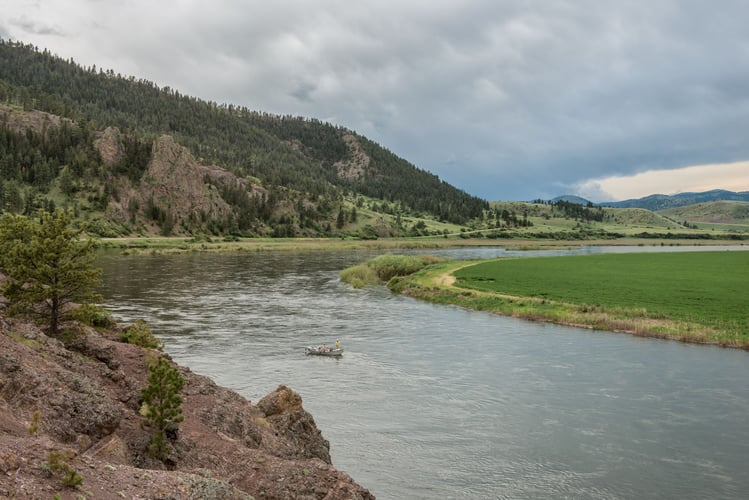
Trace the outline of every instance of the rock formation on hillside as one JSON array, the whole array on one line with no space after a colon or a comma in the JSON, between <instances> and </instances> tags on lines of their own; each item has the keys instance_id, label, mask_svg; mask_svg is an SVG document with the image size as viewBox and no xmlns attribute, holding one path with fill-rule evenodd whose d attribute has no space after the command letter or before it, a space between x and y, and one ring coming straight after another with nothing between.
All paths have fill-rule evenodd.
<instances>
[{"instance_id":1,"label":"rock formation on hillside","mask_svg":"<svg viewBox=\"0 0 749 500\"><path fill-rule=\"evenodd\" d=\"M163 135L155 140L152 147L151 159L138 185L134 185L122 176L117 178L119 198L111 201L107 210L108 217L123 223L132 218L131 207L137 206L140 220L148 221L148 217L144 215L150 205L157 207L162 211L169 214L176 234L182 233L182 223L189 225L200 219L223 219L232 213L232 209L223 198L215 186L223 186L230 185L240 187L251 196L262 197L266 192L263 188L251 186L247 179L240 178L220 167L201 164L185 147L178 144L171 136ZM105 164L112 165L123 156L118 129L109 128L100 134L95 144Z\"/></svg>"},{"instance_id":2,"label":"rock formation on hillside","mask_svg":"<svg viewBox=\"0 0 749 500\"><path fill-rule=\"evenodd\" d=\"M332 465L328 443L316 426L313 417L303 409L300 395L283 385L255 404L184 367L178 367L186 382L181 392L184 417L165 463L152 458L146 453L151 431L141 428L141 389L147 385L149 350L118 341L122 326L104 331L76 323L67 324L65 341L47 336L34 325L3 315L0 302L0 497L17 498L74 498L81 496L99 499L119 498L204 499L217 498L370 499L374 496ZM75 470L84 480L78 488L63 485L64 477L52 462L61 456L64 470Z\"/></svg>"}]
</instances>

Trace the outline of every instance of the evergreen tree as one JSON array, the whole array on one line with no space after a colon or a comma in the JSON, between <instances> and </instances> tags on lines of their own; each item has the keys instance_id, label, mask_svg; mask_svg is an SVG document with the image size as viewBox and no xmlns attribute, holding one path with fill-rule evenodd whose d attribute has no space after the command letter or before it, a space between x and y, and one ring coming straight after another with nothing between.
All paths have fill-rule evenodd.
<instances>
[{"instance_id":1,"label":"evergreen tree","mask_svg":"<svg viewBox=\"0 0 749 500\"><path fill-rule=\"evenodd\" d=\"M47 319L49 335L56 335L66 305L72 302L89 302L95 299L94 288L100 284L101 270L93 267L95 256L94 242L90 239L81 240L82 229L72 227L73 215L72 211L57 210L53 213L39 211L39 222L21 216L6 214L0 219L0 267L5 271L7 278L4 288L4 294L10 301L9 312L39 313Z\"/></svg>"},{"instance_id":2,"label":"evergreen tree","mask_svg":"<svg viewBox=\"0 0 749 500\"><path fill-rule=\"evenodd\" d=\"M152 456L161 460L166 459L168 454L167 443L167 434L176 434L178 423L183 421L181 405L183 399L178 395L184 384L184 379L178 370L168 361L160 355L157 361L149 365L148 386L142 390L143 405L141 412L145 418L144 424L154 430L154 434L149 449Z\"/></svg>"},{"instance_id":3,"label":"evergreen tree","mask_svg":"<svg viewBox=\"0 0 749 500\"><path fill-rule=\"evenodd\" d=\"M305 213L302 228L315 227L335 217L334 207L344 191L398 204L404 214L426 213L457 224L481 217L488 203L451 186L434 175L418 168L372 141L353 132L318 120L253 112L246 108L204 101L135 77L124 78L110 70L96 72L33 46L0 39L0 98L26 109L34 108L67 118L58 126L51 122L42 130L13 131L0 119L0 178L19 182L42 193L48 192L66 165L75 178L74 186L63 179L62 186L76 196L126 176L137 190L151 158L153 138L167 133L202 161L219 166L263 189L262 197L250 190L243 194L244 201L230 202L239 231L254 232L253 227L272 229L274 208L294 202L297 195L302 193L311 205L330 207ZM122 132L117 141L120 154L114 164L104 164L94 144L97 131L110 126ZM94 209L105 208L110 196L98 197ZM366 156L366 168L360 168L351 158ZM203 222L204 230L222 225L222 221ZM359 196L357 206L361 210L363 201ZM348 220L355 222L353 210ZM181 231L178 223L173 230Z\"/></svg>"}]
</instances>

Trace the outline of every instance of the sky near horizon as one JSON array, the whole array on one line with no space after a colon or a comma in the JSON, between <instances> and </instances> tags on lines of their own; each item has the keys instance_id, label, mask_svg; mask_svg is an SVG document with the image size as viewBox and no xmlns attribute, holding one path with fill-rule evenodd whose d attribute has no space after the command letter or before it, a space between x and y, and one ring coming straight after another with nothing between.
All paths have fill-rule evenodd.
<instances>
[{"instance_id":1,"label":"sky near horizon","mask_svg":"<svg viewBox=\"0 0 749 500\"><path fill-rule=\"evenodd\" d=\"M154 2L150 0L0 0L0 37L30 43L81 64L142 78L196 97L270 113L318 118L357 131L425 170L470 193L489 200L529 200L573 193L595 201L615 201L642 196L714 189L749 190L749 3L742 0L627 0L446 0L278 1L234 0Z\"/></svg>"}]
</instances>

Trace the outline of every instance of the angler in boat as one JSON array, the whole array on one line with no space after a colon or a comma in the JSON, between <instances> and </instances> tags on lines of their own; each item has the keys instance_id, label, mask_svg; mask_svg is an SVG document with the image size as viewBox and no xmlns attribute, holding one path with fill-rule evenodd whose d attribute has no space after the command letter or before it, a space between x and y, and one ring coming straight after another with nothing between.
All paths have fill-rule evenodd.
<instances>
[{"instance_id":1,"label":"angler in boat","mask_svg":"<svg viewBox=\"0 0 749 500\"><path fill-rule=\"evenodd\" d=\"M341 347L340 340L336 340L335 347L330 347L324 344L317 346L307 346L305 349L306 354L311 355L331 356L336 357L342 356L343 352L343 348Z\"/></svg>"}]
</instances>

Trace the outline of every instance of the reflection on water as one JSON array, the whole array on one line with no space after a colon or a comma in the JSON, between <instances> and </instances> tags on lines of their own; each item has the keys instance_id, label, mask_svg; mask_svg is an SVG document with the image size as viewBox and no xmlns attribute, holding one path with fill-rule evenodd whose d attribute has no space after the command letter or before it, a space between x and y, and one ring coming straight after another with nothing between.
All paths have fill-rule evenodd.
<instances>
[{"instance_id":1,"label":"reflection on water","mask_svg":"<svg viewBox=\"0 0 749 500\"><path fill-rule=\"evenodd\" d=\"M381 286L357 291L338 281L338 270L374 256L367 252L301 254L280 252L245 255L200 255L128 257L103 257L106 304L119 320L147 319L166 345L166 350L178 361L255 401L283 382L298 391L330 444L334 464L381 498L744 498L749 487L745 472L749 449L749 360L745 352L527 322L394 296ZM342 359L304 356L304 345L333 342L340 337L346 350ZM438 251L466 258L512 255L501 248ZM628 250L590 248L574 252L624 251Z\"/></svg>"}]
</instances>

